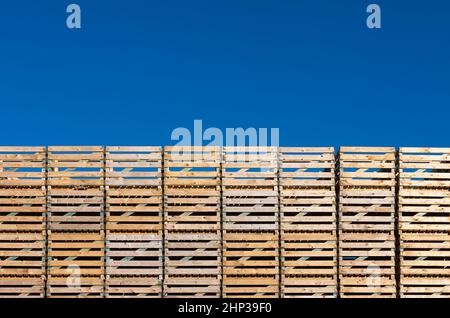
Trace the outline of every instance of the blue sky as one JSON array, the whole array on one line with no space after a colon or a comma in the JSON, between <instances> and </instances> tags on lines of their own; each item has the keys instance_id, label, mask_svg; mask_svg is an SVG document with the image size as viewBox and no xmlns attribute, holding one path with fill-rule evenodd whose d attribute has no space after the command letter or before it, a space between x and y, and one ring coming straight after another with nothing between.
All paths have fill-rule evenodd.
<instances>
[{"instance_id":1,"label":"blue sky","mask_svg":"<svg viewBox=\"0 0 450 318\"><path fill-rule=\"evenodd\" d=\"M174 144L170 140L171 131L177 127L193 128L193 119L203 119L203 127L253 127L280 128L280 145L293 146L385 145L400 146L450 146L450 2L445 0L416 1L308 0L264 0L164 1L132 0L128 1L72 0L82 8L82 30L66 29L66 7L71 1L19 0L0 3L0 100L2 133L0 145L155 145ZM371 30L366 27L366 5L377 2L382 7L382 30Z\"/></svg>"}]
</instances>

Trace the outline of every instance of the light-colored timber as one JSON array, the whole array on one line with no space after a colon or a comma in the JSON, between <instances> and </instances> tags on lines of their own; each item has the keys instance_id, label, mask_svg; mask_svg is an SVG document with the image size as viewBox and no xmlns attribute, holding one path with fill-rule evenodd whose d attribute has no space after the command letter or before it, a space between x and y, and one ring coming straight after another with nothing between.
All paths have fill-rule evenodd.
<instances>
[{"instance_id":1,"label":"light-colored timber","mask_svg":"<svg viewBox=\"0 0 450 318\"><path fill-rule=\"evenodd\" d=\"M164 225L165 231L164 254L165 258L164 287L164 297L220 297L221 275L221 251L222 247L221 236L221 147L164 147Z\"/></svg>"},{"instance_id":2,"label":"light-colored timber","mask_svg":"<svg viewBox=\"0 0 450 318\"><path fill-rule=\"evenodd\" d=\"M279 298L279 275L224 275L222 290L224 299L225 298Z\"/></svg>"},{"instance_id":3,"label":"light-colored timber","mask_svg":"<svg viewBox=\"0 0 450 318\"><path fill-rule=\"evenodd\" d=\"M0 147L0 232L5 231L15 232L28 231L37 231L41 232L45 230L46 198L46 182L45 178L46 160L46 152L44 147Z\"/></svg>"},{"instance_id":4,"label":"light-colored timber","mask_svg":"<svg viewBox=\"0 0 450 318\"><path fill-rule=\"evenodd\" d=\"M286 275L326 275L335 276L337 273L336 269L337 263L337 245L335 232L284 232L282 236L281 248L281 252L283 271Z\"/></svg>"},{"instance_id":5,"label":"light-colored timber","mask_svg":"<svg viewBox=\"0 0 450 318\"><path fill-rule=\"evenodd\" d=\"M48 277L47 284L47 297L52 298L104 298L104 279L98 276L75 276L54 276Z\"/></svg>"},{"instance_id":6,"label":"light-colored timber","mask_svg":"<svg viewBox=\"0 0 450 318\"><path fill-rule=\"evenodd\" d=\"M112 276L106 278L105 285L105 297L108 298L162 298L162 280L161 276Z\"/></svg>"},{"instance_id":7,"label":"light-colored timber","mask_svg":"<svg viewBox=\"0 0 450 318\"><path fill-rule=\"evenodd\" d=\"M281 231L280 244L281 268L281 297L337 297L337 238L336 229L337 213L335 183L335 156L333 147L312 148L280 147L278 153L279 160L280 210L280 227Z\"/></svg>"},{"instance_id":8,"label":"light-colored timber","mask_svg":"<svg viewBox=\"0 0 450 318\"><path fill-rule=\"evenodd\" d=\"M162 147L106 147L106 174L105 178L106 196L106 229L112 231L139 231L143 232L150 231L162 231L162 209L163 202L162 193Z\"/></svg>"},{"instance_id":9,"label":"light-colored timber","mask_svg":"<svg viewBox=\"0 0 450 318\"><path fill-rule=\"evenodd\" d=\"M399 191L398 204L399 212L400 296L405 298L414 297L450 297L450 272L447 268L450 261L450 168L449 160L450 156L450 148L419 148L407 147L399 149Z\"/></svg>"},{"instance_id":10,"label":"light-colored timber","mask_svg":"<svg viewBox=\"0 0 450 318\"><path fill-rule=\"evenodd\" d=\"M48 232L48 276L69 276L73 275L92 276L104 276L105 257L104 244L105 238L103 234L84 232L60 233Z\"/></svg>"},{"instance_id":11,"label":"light-colored timber","mask_svg":"<svg viewBox=\"0 0 450 318\"><path fill-rule=\"evenodd\" d=\"M45 294L45 282L44 277L38 276L0 276L0 298L43 298Z\"/></svg>"},{"instance_id":12,"label":"light-colored timber","mask_svg":"<svg viewBox=\"0 0 450 318\"><path fill-rule=\"evenodd\" d=\"M164 281L164 298L218 298L221 294L220 290L221 288L221 283L220 276L214 275L196 275L192 276L182 275L166 275Z\"/></svg>"},{"instance_id":13,"label":"light-colored timber","mask_svg":"<svg viewBox=\"0 0 450 318\"><path fill-rule=\"evenodd\" d=\"M281 298L337 298L337 279L336 275L293 275L283 274L281 282L282 291Z\"/></svg>"},{"instance_id":14,"label":"light-colored timber","mask_svg":"<svg viewBox=\"0 0 450 318\"><path fill-rule=\"evenodd\" d=\"M160 232L150 233L132 233L128 232L120 233L112 233L108 232L106 236L106 274L109 276L162 276L162 251L163 245L162 240L162 236Z\"/></svg>"},{"instance_id":15,"label":"light-colored timber","mask_svg":"<svg viewBox=\"0 0 450 318\"><path fill-rule=\"evenodd\" d=\"M206 231L216 231L220 230L220 172L221 152L219 147L188 148L180 147L166 147L164 155L164 187L165 200L164 213L165 229L172 231L182 230L191 231L205 230Z\"/></svg>"},{"instance_id":16,"label":"light-colored timber","mask_svg":"<svg viewBox=\"0 0 450 318\"><path fill-rule=\"evenodd\" d=\"M394 147L341 147L338 160L339 204L339 263L340 297L396 297L397 287L395 275L396 257L395 223L396 215L396 152Z\"/></svg>"},{"instance_id":17,"label":"light-colored timber","mask_svg":"<svg viewBox=\"0 0 450 318\"><path fill-rule=\"evenodd\" d=\"M339 217L340 221L339 228L345 231L393 231L395 220L395 164L396 160L394 148L341 147L339 155L339 182L340 186L339 193Z\"/></svg>"},{"instance_id":18,"label":"light-colored timber","mask_svg":"<svg viewBox=\"0 0 450 318\"><path fill-rule=\"evenodd\" d=\"M341 147L337 155L332 147L213 147L85 146L17 147L0 147L0 297L180 297L185 298L196 297L400 297L405 298L450 297L450 273L447 269L450 255L450 148L405 147L399 149L398 156L394 147Z\"/></svg>"},{"instance_id":19,"label":"light-colored timber","mask_svg":"<svg viewBox=\"0 0 450 318\"><path fill-rule=\"evenodd\" d=\"M224 147L223 152L222 177L222 206L223 230L246 231L254 231L263 230L278 231L279 225L278 174L278 162L277 149L273 147L259 148L243 150L237 147Z\"/></svg>"},{"instance_id":20,"label":"light-colored timber","mask_svg":"<svg viewBox=\"0 0 450 318\"><path fill-rule=\"evenodd\" d=\"M46 250L45 233L8 233L0 233L0 275L9 276L24 276L45 277L45 254Z\"/></svg>"}]
</instances>

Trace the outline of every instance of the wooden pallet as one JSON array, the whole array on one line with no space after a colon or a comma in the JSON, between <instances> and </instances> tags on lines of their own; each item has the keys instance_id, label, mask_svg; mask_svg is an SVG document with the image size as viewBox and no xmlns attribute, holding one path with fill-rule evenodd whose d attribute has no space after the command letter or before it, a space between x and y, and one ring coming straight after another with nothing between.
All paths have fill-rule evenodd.
<instances>
[{"instance_id":1,"label":"wooden pallet","mask_svg":"<svg viewBox=\"0 0 450 318\"><path fill-rule=\"evenodd\" d=\"M427 188L444 188L448 189L450 186L450 148L424 148L402 147L399 150L400 187Z\"/></svg>"},{"instance_id":2,"label":"wooden pallet","mask_svg":"<svg viewBox=\"0 0 450 318\"><path fill-rule=\"evenodd\" d=\"M395 188L395 148L391 147L341 147L339 155L339 167L340 185L343 187L363 187L376 188L380 187L387 188Z\"/></svg>"},{"instance_id":3,"label":"wooden pallet","mask_svg":"<svg viewBox=\"0 0 450 318\"><path fill-rule=\"evenodd\" d=\"M340 190L339 205L340 229L350 231L393 231L395 224L395 149L388 147L341 147L339 157L339 178Z\"/></svg>"},{"instance_id":4,"label":"wooden pallet","mask_svg":"<svg viewBox=\"0 0 450 318\"><path fill-rule=\"evenodd\" d=\"M220 231L199 231L195 232L173 231L166 231L164 248L165 250L165 276L168 277L176 275L207 275L218 278L221 273L221 251L222 245Z\"/></svg>"},{"instance_id":5,"label":"wooden pallet","mask_svg":"<svg viewBox=\"0 0 450 318\"><path fill-rule=\"evenodd\" d=\"M290 298L317 297L336 297L337 291L337 241L336 232L312 232L282 231L280 239L281 273L281 289L282 297Z\"/></svg>"},{"instance_id":6,"label":"wooden pallet","mask_svg":"<svg viewBox=\"0 0 450 318\"><path fill-rule=\"evenodd\" d=\"M165 224L165 228L169 230L202 230L215 231L220 230L220 167L221 153L219 147L165 147L164 151L164 182L165 206L164 210Z\"/></svg>"},{"instance_id":7,"label":"wooden pallet","mask_svg":"<svg viewBox=\"0 0 450 318\"><path fill-rule=\"evenodd\" d=\"M183 275L166 275L164 282L164 298L218 298L221 294L221 283L220 276L214 275L210 276L206 275L191 275L187 276Z\"/></svg>"},{"instance_id":8,"label":"wooden pallet","mask_svg":"<svg viewBox=\"0 0 450 318\"><path fill-rule=\"evenodd\" d=\"M396 298L396 284L394 275L379 275L381 276L375 275L343 276L340 277L340 298Z\"/></svg>"},{"instance_id":9,"label":"wooden pallet","mask_svg":"<svg viewBox=\"0 0 450 318\"><path fill-rule=\"evenodd\" d=\"M0 233L0 275L11 276L45 276L45 261L46 245L44 232L40 233L8 233Z\"/></svg>"},{"instance_id":10,"label":"wooden pallet","mask_svg":"<svg viewBox=\"0 0 450 318\"><path fill-rule=\"evenodd\" d=\"M450 263L450 232L403 232L400 233L400 271L402 275L416 276L421 275L427 276L430 275L448 275L450 278L450 269L448 268Z\"/></svg>"},{"instance_id":11,"label":"wooden pallet","mask_svg":"<svg viewBox=\"0 0 450 318\"><path fill-rule=\"evenodd\" d=\"M45 168L46 160L45 147L0 147L0 187L23 187L27 186L32 187L40 187L45 186Z\"/></svg>"},{"instance_id":12,"label":"wooden pallet","mask_svg":"<svg viewBox=\"0 0 450 318\"><path fill-rule=\"evenodd\" d=\"M107 186L114 187L161 187L162 165L162 147L114 147L106 147L106 177L105 181Z\"/></svg>"},{"instance_id":13,"label":"wooden pallet","mask_svg":"<svg viewBox=\"0 0 450 318\"><path fill-rule=\"evenodd\" d=\"M282 274L287 276L298 275L304 276L308 275L319 276L337 276L337 241L336 232L290 232L282 231L280 244L281 248L281 262Z\"/></svg>"},{"instance_id":14,"label":"wooden pallet","mask_svg":"<svg viewBox=\"0 0 450 318\"><path fill-rule=\"evenodd\" d=\"M105 283L105 297L108 298L162 298L162 284L160 276L144 276L107 276Z\"/></svg>"},{"instance_id":15,"label":"wooden pallet","mask_svg":"<svg viewBox=\"0 0 450 318\"><path fill-rule=\"evenodd\" d=\"M348 231L393 231L395 224L395 194L392 190L380 189L346 188L341 187L340 194L340 206L339 210L340 218L340 229Z\"/></svg>"},{"instance_id":16,"label":"wooden pallet","mask_svg":"<svg viewBox=\"0 0 450 318\"><path fill-rule=\"evenodd\" d=\"M48 259L47 263L48 269L48 276L72 276L76 275L85 276L95 276L100 277L104 276L105 258L104 260L105 250L105 238L103 233L76 232L74 233L56 233L49 231L48 236Z\"/></svg>"},{"instance_id":17,"label":"wooden pallet","mask_svg":"<svg viewBox=\"0 0 450 318\"><path fill-rule=\"evenodd\" d=\"M417 276L411 275L401 275L400 280L400 298L450 298L450 276L446 275L442 276L422 275Z\"/></svg>"},{"instance_id":18,"label":"wooden pallet","mask_svg":"<svg viewBox=\"0 0 450 318\"><path fill-rule=\"evenodd\" d=\"M49 276L47 283L47 297L52 298L104 298L104 278L97 276L83 276L79 277L75 276Z\"/></svg>"},{"instance_id":19,"label":"wooden pallet","mask_svg":"<svg viewBox=\"0 0 450 318\"><path fill-rule=\"evenodd\" d=\"M336 275L319 275L315 276L309 275L283 275L281 281L281 298L337 298L337 279Z\"/></svg>"},{"instance_id":20,"label":"wooden pallet","mask_svg":"<svg viewBox=\"0 0 450 318\"><path fill-rule=\"evenodd\" d=\"M333 190L335 186L335 160L333 147L313 148L287 147L279 147L279 161L280 169L279 174L280 182L280 186L284 188L313 188L317 187L326 188Z\"/></svg>"},{"instance_id":21,"label":"wooden pallet","mask_svg":"<svg viewBox=\"0 0 450 318\"><path fill-rule=\"evenodd\" d=\"M69 187L52 187L48 186L48 216L47 220L49 229L53 231L65 231L69 232L78 231L101 231L104 227L104 194L103 187L85 187L81 188Z\"/></svg>"},{"instance_id":22,"label":"wooden pallet","mask_svg":"<svg viewBox=\"0 0 450 318\"><path fill-rule=\"evenodd\" d=\"M45 219L46 209L46 193L45 186L40 187L0 187L0 202L1 206L0 213L0 231L19 232L29 231L38 232L44 231L46 227Z\"/></svg>"},{"instance_id":23,"label":"wooden pallet","mask_svg":"<svg viewBox=\"0 0 450 318\"><path fill-rule=\"evenodd\" d=\"M162 276L163 259L162 232L157 232L151 233L147 232L143 233L121 232L107 232L106 239L106 274L111 277L122 276L135 276L139 275L150 276Z\"/></svg>"},{"instance_id":24,"label":"wooden pallet","mask_svg":"<svg viewBox=\"0 0 450 318\"><path fill-rule=\"evenodd\" d=\"M46 153L44 147L0 147L0 231L9 231L13 232L22 231L41 231L45 230L46 197L45 180Z\"/></svg>"},{"instance_id":25,"label":"wooden pallet","mask_svg":"<svg viewBox=\"0 0 450 318\"><path fill-rule=\"evenodd\" d=\"M400 187L399 192L399 228L403 231L450 231L450 189L442 189L436 188L432 189L422 188Z\"/></svg>"},{"instance_id":26,"label":"wooden pallet","mask_svg":"<svg viewBox=\"0 0 450 318\"><path fill-rule=\"evenodd\" d=\"M280 296L279 289L279 275L224 275L223 280L222 293L222 297L227 298L277 298Z\"/></svg>"},{"instance_id":27,"label":"wooden pallet","mask_svg":"<svg viewBox=\"0 0 450 318\"><path fill-rule=\"evenodd\" d=\"M340 240L339 247L339 265L340 293L341 297L396 297L395 264L395 238L393 232L375 232L342 232L338 235Z\"/></svg>"},{"instance_id":28,"label":"wooden pallet","mask_svg":"<svg viewBox=\"0 0 450 318\"><path fill-rule=\"evenodd\" d=\"M247 230L251 231L260 230L270 230L274 231L278 230L279 222L278 181L278 162L277 149L273 147L256 148L250 147L224 147L223 151L222 178L222 195L223 230Z\"/></svg>"},{"instance_id":29,"label":"wooden pallet","mask_svg":"<svg viewBox=\"0 0 450 318\"><path fill-rule=\"evenodd\" d=\"M373 271L378 271L380 275L395 275L395 238L393 232L341 232L339 236L340 241L339 246L339 259L340 257L339 267L340 275L372 275Z\"/></svg>"},{"instance_id":30,"label":"wooden pallet","mask_svg":"<svg viewBox=\"0 0 450 318\"><path fill-rule=\"evenodd\" d=\"M321 231L336 231L336 226L337 211L336 202L336 198L334 190L317 188L299 188L295 189L291 188L282 187L280 197L280 215L281 229L285 230L308 231L312 230Z\"/></svg>"},{"instance_id":31,"label":"wooden pallet","mask_svg":"<svg viewBox=\"0 0 450 318\"><path fill-rule=\"evenodd\" d=\"M279 248L278 231L238 232L224 231L223 236L223 275L279 275Z\"/></svg>"},{"instance_id":32,"label":"wooden pallet","mask_svg":"<svg viewBox=\"0 0 450 318\"><path fill-rule=\"evenodd\" d=\"M45 280L44 276L0 276L0 298L43 298L45 295Z\"/></svg>"},{"instance_id":33,"label":"wooden pallet","mask_svg":"<svg viewBox=\"0 0 450 318\"><path fill-rule=\"evenodd\" d=\"M106 147L106 229L116 231L157 231L162 230L162 151L161 147Z\"/></svg>"},{"instance_id":34,"label":"wooden pallet","mask_svg":"<svg viewBox=\"0 0 450 318\"><path fill-rule=\"evenodd\" d=\"M55 231L98 231L103 230L104 225L104 152L102 147L95 147L48 147L48 162L47 166L48 174L47 186L48 196L48 225L50 230Z\"/></svg>"},{"instance_id":35,"label":"wooden pallet","mask_svg":"<svg viewBox=\"0 0 450 318\"><path fill-rule=\"evenodd\" d=\"M52 187L64 187L103 186L105 169L104 151L103 147L93 146L84 146L80 147L66 146L50 146L48 149L48 161L47 165L48 173L48 185Z\"/></svg>"},{"instance_id":36,"label":"wooden pallet","mask_svg":"<svg viewBox=\"0 0 450 318\"><path fill-rule=\"evenodd\" d=\"M334 148L302 148L284 147L279 149L279 162L280 170L279 174L280 194L280 214L281 229L286 230L309 231L313 230L320 231L336 231L336 215L335 169Z\"/></svg>"},{"instance_id":37,"label":"wooden pallet","mask_svg":"<svg viewBox=\"0 0 450 318\"><path fill-rule=\"evenodd\" d=\"M150 231L148 232L163 230L162 193L161 188L141 187L123 187L117 188L107 187L106 194L106 229L112 231Z\"/></svg>"}]
</instances>

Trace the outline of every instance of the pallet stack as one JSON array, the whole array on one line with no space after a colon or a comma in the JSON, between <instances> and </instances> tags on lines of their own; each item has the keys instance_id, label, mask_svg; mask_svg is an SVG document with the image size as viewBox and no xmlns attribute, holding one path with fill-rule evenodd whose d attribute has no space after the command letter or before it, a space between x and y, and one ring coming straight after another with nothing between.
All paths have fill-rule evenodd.
<instances>
[{"instance_id":1,"label":"pallet stack","mask_svg":"<svg viewBox=\"0 0 450 318\"><path fill-rule=\"evenodd\" d=\"M281 294L283 298L300 297L337 297L337 229L336 225L337 217L335 183L335 161L333 148L279 148L279 168L281 240Z\"/></svg>"},{"instance_id":2,"label":"pallet stack","mask_svg":"<svg viewBox=\"0 0 450 318\"><path fill-rule=\"evenodd\" d=\"M400 296L405 298L410 297L450 297L450 270L447 265L450 259L450 148L400 148L399 157L399 223L400 245Z\"/></svg>"},{"instance_id":3,"label":"pallet stack","mask_svg":"<svg viewBox=\"0 0 450 318\"><path fill-rule=\"evenodd\" d=\"M106 276L105 289L106 297L162 297L162 272L163 268L162 245L163 232L162 219L162 147L106 147L106 224Z\"/></svg>"},{"instance_id":4,"label":"pallet stack","mask_svg":"<svg viewBox=\"0 0 450 318\"><path fill-rule=\"evenodd\" d=\"M165 147L164 154L164 198L165 252L164 297L221 297L221 227L220 204L221 200L220 181L221 152L219 147Z\"/></svg>"},{"instance_id":5,"label":"pallet stack","mask_svg":"<svg viewBox=\"0 0 450 318\"><path fill-rule=\"evenodd\" d=\"M276 147L224 147L222 165L222 184L223 200L222 204L223 222L223 297L279 297L279 212L278 189L278 155Z\"/></svg>"},{"instance_id":6,"label":"pallet stack","mask_svg":"<svg viewBox=\"0 0 450 318\"><path fill-rule=\"evenodd\" d=\"M48 147L47 178L48 242L48 253L47 272L48 276L47 291L48 297L104 297L104 163L104 148L95 146L77 147L61 147Z\"/></svg>"},{"instance_id":7,"label":"pallet stack","mask_svg":"<svg viewBox=\"0 0 450 318\"><path fill-rule=\"evenodd\" d=\"M395 192L396 181L395 177L396 159L395 149L390 147L341 147L339 158L339 174L340 178L339 197L339 263L340 293L341 297L396 297L395 262Z\"/></svg>"},{"instance_id":8,"label":"pallet stack","mask_svg":"<svg viewBox=\"0 0 450 318\"><path fill-rule=\"evenodd\" d=\"M46 200L45 175L46 154L44 147L0 147L0 298L7 297L45 297L45 222Z\"/></svg>"}]
</instances>

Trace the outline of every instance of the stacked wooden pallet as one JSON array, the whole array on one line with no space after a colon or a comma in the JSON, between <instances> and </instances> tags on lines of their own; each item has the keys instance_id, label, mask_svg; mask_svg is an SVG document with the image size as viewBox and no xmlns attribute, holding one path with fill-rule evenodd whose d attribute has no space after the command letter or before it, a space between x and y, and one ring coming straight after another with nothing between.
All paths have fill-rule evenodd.
<instances>
[{"instance_id":1,"label":"stacked wooden pallet","mask_svg":"<svg viewBox=\"0 0 450 318\"><path fill-rule=\"evenodd\" d=\"M52 297L103 297L104 293L104 155L104 148L92 146L80 147L62 147L48 147L47 177L48 241L48 269L47 296Z\"/></svg>"},{"instance_id":2,"label":"stacked wooden pallet","mask_svg":"<svg viewBox=\"0 0 450 318\"><path fill-rule=\"evenodd\" d=\"M337 218L335 184L335 164L333 148L279 148L279 165L281 241L281 289L282 297L337 297L337 247L336 222Z\"/></svg>"},{"instance_id":3,"label":"stacked wooden pallet","mask_svg":"<svg viewBox=\"0 0 450 318\"><path fill-rule=\"evenodd\" d=\"M341 147L339 158L340 187L339 192L339 255L340 293L341 297L396 297L395 270L395 164L395 149L388 147Z\"/></svg>"},{"instance_id":4,"label":"stacked wooden pallet","mask_svg":"<svg viewBox=\"0 0 450 318\"><path fill-rule=\"evenodd\" d=\"M164 190L165 258L164 297L219 297L221 293L221 227L220 204L221 200L220 179L221 152L219 147L165 147L164 156Z\"/></svg>"},{"instance_id":5,"label":"stacked wooden pallet","mask_svg":"<svg viewBox=\"0 0 450 318\"><path fill-rule=\"evenodd\" d=\"M223 200L222 204L223 222L223 297L279 297L279 212L278 189L278 164L277 147L263 147L259 148L247 147L225 147L223 151L222 170L222 184Z\"/></svg>"},{"instance_id":6,"label":"stacked wooden pallet","mask_svg":"<svg viewBox=\"0 0 450 318\"><path fill-rule=\"evenodd\" d=\"M44 297L45 283L45 219L46 205L45 168L46 156L44 147L0 147L0 297Z\"/></svg>"},{"instance_id":7,"label":"stacked wooden pallet","mask_svg":"<svg viewBox=\"0 0 450 318\"><path fill-rule=\"evenodd\" d=\"M450 148L400 148L399 159L399 221L400 243L400 291L401 297L450 297L450 269L446 266L450 261Z\"/></svg>"},{"instance_id":8,"label":"stacked wooden pallet","mask_svg":"<svg viewBox=\"0 0 450 318\"><path fill-rule=\"evenodd\" d=\"M162 270L163 266L162 253L162 147L106 147L106 154L106 253L106 278L105 287L106 297L162 297Z\"/></svg>"}]
</instances>

